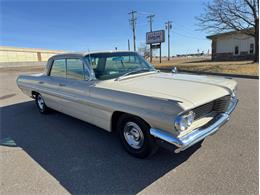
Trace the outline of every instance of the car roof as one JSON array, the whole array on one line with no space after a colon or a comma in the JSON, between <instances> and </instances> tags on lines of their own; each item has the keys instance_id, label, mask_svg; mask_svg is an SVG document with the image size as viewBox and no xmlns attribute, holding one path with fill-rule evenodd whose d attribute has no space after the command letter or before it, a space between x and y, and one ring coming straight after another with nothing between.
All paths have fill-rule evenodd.
<instances>
[{"instance_id":1,"label":"car roof","mask_svg":"<svg viewBox=\"0 0 260 195\"><path fill-rule=\"evenodd\" d=\"M130 53L128 52L133 53L137 53L133 51L119 50L115 50L117 51L101 51L85 52L71 52L59 54L57 54L51 57L50 59L53 58L51 59L62 58L77 57L84 57L88 55L94 54L98 54L113 53L120 53L125 52Z\"/></svg>"}]
</instances>

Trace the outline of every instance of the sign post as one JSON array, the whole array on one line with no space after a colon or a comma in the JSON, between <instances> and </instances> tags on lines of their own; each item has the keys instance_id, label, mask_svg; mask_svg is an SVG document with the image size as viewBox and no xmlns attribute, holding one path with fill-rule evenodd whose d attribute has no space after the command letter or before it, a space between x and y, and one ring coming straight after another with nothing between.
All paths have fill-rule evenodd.
<instances>
[{"instance_id":1,"label":"sign post","mask_svg":"<svg viewBox=\"0 0 260 195\"><path fill-rule=\"evenodd\" d=\"M160 50L160 64L161 62L161 43L164 42L165 42L165 31L163 30L157 30L159 31L155 31L147 32L146 35L146 44L150 44L150 58L153 58L151 57L152 49L155 48L159 48ZM153 59L149 60L152 61L152 60Z\"/></svg>"},{"instance_id":2,"label":"sign post","mask_svg":"<svg viewBox=\"0 0 260 195\"><path fill-rule=\"evenodd\" d=\"M161 42L160 44L160 64L161 62Z\"/></svg>"},{"instance_id":3,"label":"sign post","mask_svg":"<svg viewBox=\"0 0 260 195\"><path fill-rule=\"evenodd\" d=\"M152 52L152 44L150 44L150 62L152 62L153 53Z\"/></svg>"}]
</instances>

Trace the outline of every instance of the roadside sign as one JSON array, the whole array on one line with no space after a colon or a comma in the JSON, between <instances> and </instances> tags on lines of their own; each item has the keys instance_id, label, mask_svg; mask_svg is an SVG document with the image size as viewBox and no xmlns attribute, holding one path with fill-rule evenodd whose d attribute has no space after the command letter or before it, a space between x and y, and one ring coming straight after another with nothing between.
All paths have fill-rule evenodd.
<instances>
[{"instance_id":1,"label":"roadside sign","mask_svg":"<svg viewBox=\"0 0 260 195\"><path fill-rule=\"evenodd\" d=\"M163 30L158 30L160 31L156 31L148 32L146 34L146 44L152 44L165 42L165 31Z\"/></svg>"},{"instance_id":2,"label":"roadside sign","mask_svg":"<svg viewBox=\"0 0 260 195\"><path fill-rule=\"evenodd\" d=\"M151 45L151 48L154 49L160 49L161 45L159 44L155 44L157 45Z\"/></svg>"}]
</instances>

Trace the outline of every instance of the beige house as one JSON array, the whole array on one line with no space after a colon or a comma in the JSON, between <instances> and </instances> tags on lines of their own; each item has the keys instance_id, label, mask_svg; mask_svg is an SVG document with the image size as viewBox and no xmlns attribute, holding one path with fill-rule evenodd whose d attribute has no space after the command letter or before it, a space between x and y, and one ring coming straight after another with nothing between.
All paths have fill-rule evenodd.
<instances>
[{"instance_id":1,"label":"beige house","mask_svg":"<svg viewBox=\"0 0 260 195\"><path fill-rule=\"evenodd\" d=\"M229 32L223 33L207 36L207 38L212 40L212 60L239 60L254 59L255 49L255 42L254 37L253 37L249 35L245 34L245 31L233 31ZM252 29L248 29L249 31L254 30Z\"/></svg>"}]
</instances>

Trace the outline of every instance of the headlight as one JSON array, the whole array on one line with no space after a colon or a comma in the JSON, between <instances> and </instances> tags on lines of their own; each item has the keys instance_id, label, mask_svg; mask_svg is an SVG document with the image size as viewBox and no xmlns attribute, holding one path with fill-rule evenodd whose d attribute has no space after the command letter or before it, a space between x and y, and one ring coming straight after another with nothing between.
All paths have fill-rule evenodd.
<instances>
[{"instance_id":1,"label":"headlight","mask_svg":"<svg viewBox=\"0 0 260 195\"><path fill-rule=\"evenodd\" d=\"M187 113L186 114L177 116L176 120L175 121L175 126L177 130L182 131L186 130L193 122L195 117L195 113L192 111L191 111Z\"/></svg>"}]
</instances>

